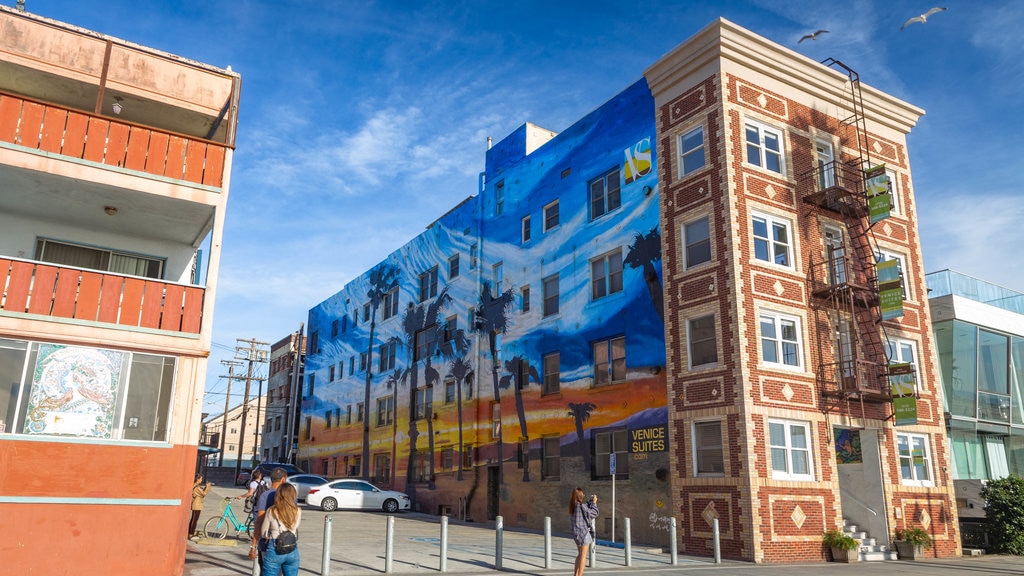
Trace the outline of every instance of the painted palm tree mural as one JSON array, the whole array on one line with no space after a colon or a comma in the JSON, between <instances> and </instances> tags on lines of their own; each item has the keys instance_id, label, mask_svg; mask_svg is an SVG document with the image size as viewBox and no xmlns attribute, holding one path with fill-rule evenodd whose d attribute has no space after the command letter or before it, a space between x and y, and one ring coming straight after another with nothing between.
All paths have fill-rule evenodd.
<instances>
[{"instance_id":1,"label":"painted palm tree mural","mask_svg":"<svg viewBox=\"0 0 1024 576\"><path fill-rule=\"evenodd\" d=\"M523 481L529 482L529 440L525 410L522 391L528 385L531 378L536 382L541 381L535 367L531 365L526 357L518 355L504 362L505 370L509 373L502 377L499 386L503 390L511 386L514 391L515 403L521 431L521 442L526 443L523 452Z\"/></svg>"},{"instance_id":2,"label":"painted palm tree mural","mask_svg":"<svg viewBox=\"0 0 1024 576\"><path fill-rule=\"evenodd\" d=\"M458 434L458 454L464 459L463 418L463 385L472 386L475 375L471 363L463 356L457 356L449 364L449 375L454 378L456 389ZM457 480L463 480L463 467L460 462L457 466Z\"/></svg>"},{"instance_id":3,"label":"painted palm tree mural","mask_svg":"<svg viewBox=\"0 0 1024 576\"><path fill-rule=\"evenodd\" d=\"M644 278L651 299L659 318L664 322L664 309L662 287L655 268L654 263L661 260L661 238L659 229L656 225L646 234L636 232L633 242L628 248L628 252L624 262L632 268L642 268Z\"/></svg>"},{"instance_id":4,"label":"painted palm tree mural","mask_svg":"<svg viewBox=\"0 0 1024 576\"><path fill-rule=\"evenodd\" d=\"M370 287L367 294L371 312L367 349L367 365L365 381L364 404L362 458L362 479L370 479L370 420L368 416L370 408L372 375L370 361L373 357L374 340L377 312L386 294L397 288L400 272L396 267L388 263L383 263L372 269L369 275L369 281Z\"/></svg>"},{"instance_id":5,"label":"painted palm tree mural","mask_svg":"<svg viewBox=\"0 0 1024 576\"><path fill-rule=\"evenodd\" d=\"M491 358L494 401L500 406L499 369L500 362L497 356L497 335L507 333L509 326L509 314L513 301L513 294L511 288L496 296L492 295L490 283L484 283L481 292L479 301L474 320L473 330L487 337ZM497 436L497 453L499 484L503 483L502 429L499 425Z\"/></svg>"},{"instance_id":6,"label":"painted palm tree mural","mask_svg":"<svg viewBox=\"0 0 1024 576\"><path fill-rule=\"evenodd\" d=\"M577 435L577 440L580 451L583 455L584 463L584 471L590 471L590 465L589 450L584 441L584 430L583 425L590 417L597 406L589 402L583 403L568 403L568 415L573 418Z\"/></svg>"},{"instance_id":7,"label":"painted palm tree mural","mask_svg":"<svg viewBox=\"0 0 1024 576\"><path fill-rule=\"evenodd\" d=\"M386 381L386 385L388 389L392 390L392 410L396 412L398 404L398 392L399 386L404 380L407 369L397 368L392 373L388 374ZM392 413L392 434L390 468L390 486L394 487L396 482L397 444L397 427L398 423L397 414Z\"/></svg>"}]
</instances>

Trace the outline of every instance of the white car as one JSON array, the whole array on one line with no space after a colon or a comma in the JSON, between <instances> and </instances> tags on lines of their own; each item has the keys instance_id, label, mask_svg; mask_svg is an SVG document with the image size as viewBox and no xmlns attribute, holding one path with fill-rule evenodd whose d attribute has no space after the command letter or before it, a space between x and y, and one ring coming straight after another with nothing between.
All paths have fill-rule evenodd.
<instances>
[{"instance_id":1,"label":"white car","mask_svg":"<svg viewBox=\"0 0 1024 576\"><path fill-rule=\"evenodd\" d=\"M411 500L407 494L400 492L380 489L363 480L357 479L343 479L334 481L315 487L310 487L306 500L307 505L320 507L324 511L332 511L338 509L359 509L382 510L389 513L411 509Z\"/></svg>"},{"instance_id":2,"label":"white car","mask_svg":"<svg viewBox=\"0 0 1024 576\"><path fill-rule=\"evenodd\" d=\"M329 481L324 477L312 474L297 474L286 477L286 483L291 484L296 487L297 497L297 501L304 501L307 497L309 490L313 487L323 485Z\"/></svg>"}]
</instances>

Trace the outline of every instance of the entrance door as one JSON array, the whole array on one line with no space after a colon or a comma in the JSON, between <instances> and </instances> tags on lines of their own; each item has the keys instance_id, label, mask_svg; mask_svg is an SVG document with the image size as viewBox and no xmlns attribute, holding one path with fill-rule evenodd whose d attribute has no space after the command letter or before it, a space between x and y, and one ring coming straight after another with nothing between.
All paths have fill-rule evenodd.
<instances>
[{"instance_id":1,"label":"entrance door","mask_svg":"<svg viewBox=\"0 0 1024 576\"><path fill-rule=\"evenodd\" d=\"M495 520L499 513L499 492L500 488L499 477L499 468L496 466L488 466L487 491L487 516L488 520Z\"/></svg>"},{"instance_id":2,"label":"entrance door","mask_svg":"<svg viewBox=\"0 0 1024 576\"><path fill-rule=\"evenodd\" d=\"M880 431L876 429L859 429L834 427L833 432L835 453L837 460L842 518L859 527L881 543L887 542L890 532L887 519L887 508L880 462L881 458L879 438Z\"/></svg>"}]
</instances>

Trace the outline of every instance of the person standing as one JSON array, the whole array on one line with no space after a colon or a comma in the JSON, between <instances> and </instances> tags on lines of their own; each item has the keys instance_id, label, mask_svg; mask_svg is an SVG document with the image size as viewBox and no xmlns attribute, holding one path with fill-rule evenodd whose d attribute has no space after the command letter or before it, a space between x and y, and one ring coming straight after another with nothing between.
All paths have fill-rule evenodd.
<instances>
[{"instance_id":1,"label":"person standing","mask_svg":"<svg viewBox=\"0 0 1024 576\"><path fill-rule=\"evenodd\" d=\"M597 496L593 495L586 502L583 488L577 487L572 491L569 502L569 514L571 518L573 539L578 548L578 554L575 560L574 576L582 576L586 565L586 557L590 547L594 542L594 535L591 531L591 523L598 516L599 512L597 505Z\"/></svg>"},{"instance_id":2,"label":"person standing","mask_svg":"<svg viewBox=\"0 0 1024 576\"><path fill-rule=\"evenodd\" d=\"M197 524L203 508L204 499L213 483L209 482L203 484L204 478L202 474L196 474L192 491L191 508L191 516L189 525L187 538L191 538L197 536L196 532Z\"/></svg>"},{"instance_id":3,"label":"person standing","mask_svg":"<svg viewBox=\"0 0 1024 576\"><path fill-rule=\"evenodd\" d=\"M277 539L286 531L295 535L301 520L301 512L296 503L297 491L293 485L285 483L277 489L274 497L273 504L268 508L261 524L260 537L267 542L262 564L263 574L267 576L277 576L279 571L283 571L284 576L297 576L299 570L300 560L297 544L291 551L281 553L277 552Z\"/></svg>"},{"instance_id":4,"label":"person standing","mask_svg":"<svg viewBox=\"0 0 1024 576\"><path fill-rule=\"evenodd\" d=\"M262 534L262 524L265 517L266 510L273 505L277 489L284 485L287 477L287 472L282 468L274 468L270 474L270 489L263 492L259 497L254 507L255 517L254 530L254 534L258 535ZM258 540L254 538L249 553L249 558L254 559L258 558L261 569L261 574L263 574L262 568L267 546L267 540L261 536Z\"/></svg>"}]
</instances>

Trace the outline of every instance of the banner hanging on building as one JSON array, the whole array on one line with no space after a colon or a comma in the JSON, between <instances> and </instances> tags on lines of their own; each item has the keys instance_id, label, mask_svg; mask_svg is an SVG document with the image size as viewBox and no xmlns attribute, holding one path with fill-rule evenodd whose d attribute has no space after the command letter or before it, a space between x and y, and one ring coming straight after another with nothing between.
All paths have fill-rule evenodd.
<instances>
[{"instance_id":1,"label":"banner hanging on building","mask_svg":"<svg viewBox=\"0 0 1024 576\"><path fill-rule=\"evenodd\" d=\"M908 363L893 363L888 365L888 371L891 395L893 399L893 403L896 426L917 424L916 389L916 378L913 366Z\"/></svg>"},{"instance_id":2,"label":"banner hanging on building","mask_svg":"<svg viewBox=\"0 0 1024 576\"><path fill-rule=\"evenodd\" d=\"M865 171L866 190L869 212L869 222L873 224L889 217L891 209L891 190L889 178L885 171L884 165L879 165Z\"/></svg>"},{"instance_id":3,"label":"banner hanging on building","mask_svg":"<svg viewBox=\"0 0 1024 576\"><path fill-rule=\"evenodd\" d=\"M877 280L879 291L881 316L883 320L890 320L904 315L903 308L903 295L900 277L899 261L894 259L876 263Z\"/></svg>"}]
</instances>

